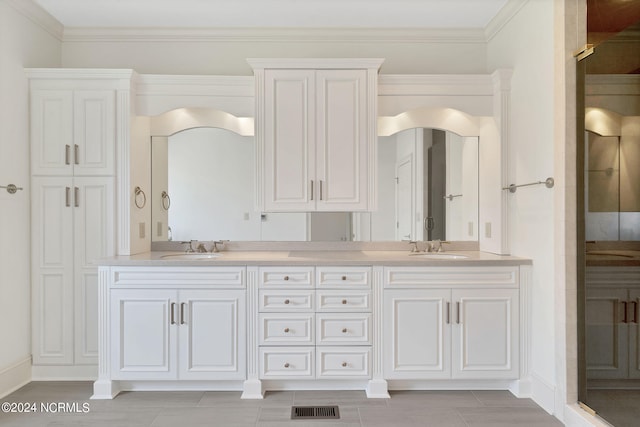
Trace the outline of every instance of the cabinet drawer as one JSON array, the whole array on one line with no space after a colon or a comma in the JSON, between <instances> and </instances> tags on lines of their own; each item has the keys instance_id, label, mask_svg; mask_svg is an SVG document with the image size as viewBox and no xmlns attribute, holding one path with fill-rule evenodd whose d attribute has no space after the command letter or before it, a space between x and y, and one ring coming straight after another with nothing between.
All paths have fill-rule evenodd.
<instances>
[{"instance_id":1,"label":"cabinet drawer","mask_svg":"<svg viewBox=\"0 0 640 427\"><path fill-rule=\"evenodd\" d=\"M371 276L371 267L316 267L316 276L317 286L320 288L362 288L371 289L371 284L370 278Z\"/></svg>"},{"instance_id":2,"label":"cabinet drawer","mask_svg":"<svg viewBox=\"0 0 640 427\"><path fill-rule=\"evenodd\" d=\"M319 290L316 295L317 299L317 310L327 312L341 312L345 311L352 312L371 312L371 295L370 291L357 291L345 290L340 292Z\"/></svg>"},{"instance_id":3,"label":"cabinet drawer","mask_svg":"<svg viewBox=\"0 0 640 427\"><path fill-rule=\"evenodd\" d=\"M444 287L451 288L473 286L506 287L518 287L518 267L510 267L489 266L485 267L384 267L384 288L409 288Z\"/></svg>"},{"instance_id":4,"label":"cabinet drawer","mask_svg":"<svg viewBox=\"0 0 640 427\"><path fill-rule=\"evenodd\" d=\"M127 288L140 287L169 288L173 289L177 287L204 288L211 286L222 288L245 288L245 267L206 267L121 267L112 270L112 287L126 286Z\"/></svg>"},{"instance_id":5,"label":"cabinet drawer","mask_svg":"<svg viewBox=\"0 0 640 427\"><path fill-rule=\"evenodd\" d=\"M324 378L369 378L371 374L370 369L371 347L318 347L316 356L317 360L316 372L319 379Z\"/></svg>"},{"instance_id":6,"label":"cabinet drawer","mask_svg":"<svg viewBox=\"0 0 640 427\"><path fill-rule=\"evenodd\" d=\"M260 314L260 345L314 345L314 327L313 323L314 315L312 314L304 315L306 314L285 314L280 313L276 314Z\"/></svg>"},{"instance_id":7,"label":"cabinet drawer","mask_svg":"<svg viewBox=\"0 0 640 427\"><path fill-rule=\"evenodd\" d=\"M271 288L275 287L298 288L314 288L314 267L262 267L259 271L259 285L262 287Z\"/></svg>"},{"instance_id":8,"label":"cabinet drawer","mask_svg":"<svg viewBox=\"0 0 640 427\"><path fill-rule=\"evenodd\" d=\"M371 314L335 314L323 313L317 315L316 323L317 327L316 335L318 345L371 345L371 340L370 332L371 328Z\"/></svg>"},{"instance_id":9,"label":"cabinet drawer","mask_svg":"<svg viewBox=\"0 0 640 427\"><path fill-rule=\"evenodd\" d=\"M279 348L267 347L260 347L260 379L281 378L298 378L309 379L314 378L314 347L283 347Z\"/></svg>"},{"instance_id":10,"label":"cabinet drawer","mask_svg":"<svg viewBox=\"0 0 640 427\"><path fill-rule=\"evenodd\" d=\"M313 311L314 307L314 292L310 290L259 290L259 297L260 305L259 310L262 312L276 311L281 312L288 312Z\"/></svg>"}]
</instances>

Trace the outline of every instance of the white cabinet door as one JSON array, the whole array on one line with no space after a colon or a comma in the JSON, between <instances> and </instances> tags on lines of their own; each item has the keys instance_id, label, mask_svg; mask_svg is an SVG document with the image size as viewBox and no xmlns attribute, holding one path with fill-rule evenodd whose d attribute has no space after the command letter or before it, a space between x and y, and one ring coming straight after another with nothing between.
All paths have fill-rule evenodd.
<instances>
[{"instance_id":1,"label":"white cabinet door","mask_svg":"<svg viewBox=\"0 0 640 427\"><path fill-rule=\"evenodd\" d=\"M622 322L624 315L623 311L628 295L627 289L605 288L588 288L586 306L586 355L587 377L594 379L614 379L627 378L629 365L628 356L628 325Z\"/></svg>"},{"instance_id":2,"label":"white cabinet door","mask_svg":"<svg viewBox=\"0 0 640 427\"><path fill-rule=\"evenodd\" d=\"M444 325L450 321L449 315L451 311L447 309L450 300L451 290L419 290L386 290L384 297L384 374L386 379L444 379L450 377L450 328Z\"/></svg>"},{"instance_id":3,"label":"white cabinet door","mask_svg":"<svg viewBox=\"0 0 640 427\"><path fill-rule=\"evenodd\" d=\"M246 322L245 291L231 290L194 290L190 291L180 291L179 322L180 360L179 379L210 380L237 380L246 379Z\"/></svg>"},{"instance_id":4,"label":"white cabinet door","mask_svg":"<svg viewBox=\"0 0 640 427\"><path fill-rule=\"evenodd\" d=\"M452 291L452 301L455 306L455 315L452 334L452 378L491 379L502 379L519 378L518 344L519 306L518 289L462 289Z\"/></svg>"},{"instance_id":5,"label":"white cabinet door","mask_svg":"<svg viewBox=\"0 0 640 427\"><path fill-rule=\"evenodd\" d=\"M628 310L629 352L629 378L637 379L640 378L640 328L638 323L640 314L639 312L640 296L640 290L636 289L633 289L629 291L628 304L629 302Z\"/></svg>"},{"instance_id":6,"label":"white cabinet door","mask_svg":"<svg viewBox=\"0 0 640 427\"><path fill-rule=\"evenodd\" d=\"M156 289L145 290L135 289L116 289L111 291L111 357L112 379L129 380L156 379L177 379L177 353L178 347L176 342L178 330L177 295L176 291Z\"/></svg>"},{"instance_id":7,"label":"white cabinet door","mask_svg":"<svg viewBox=\"0 0 640 427\"><path fill-rule=\"evenodd\" d=\"M30 125L31 139L31 174L36 175L71 175L73 168L72 164L73 136L73 92L68 90L32 90L30 99L31 119Z\"/></svg>"},{"instance_id":8,"label":"white cabinet door","mask_svg":"<svg viewBox=\"0 0 640 427\"><path fill-rule=\"evenodd\" d=\"M110 175L115 174L115 94L113 90L79 90L74 92L74 119L73 123L74 133L73 152L74 174L83 176Z\"/></svg>"},{"instance_id":9,"label":"white cabinet door","mask_svg":"<svg viewBox=\"0 0 640 427\"><path fill-rule=\"evenodd\" d=\"M74 312L68 308L68 303L73 300L73 260L73 238L72 177L56 177L46 178L34 177L31 182L32 186L31 200L32 204L31 214L33 305L33 364L72 364L74 356Z\"/></svg>"},{"instance_id":10,"label":"white cabinet door","mask_svg":"<svg viewBox=\"0 0 640 427\"><path fill-rule=\"evenodd\" d=\"M316 108L317 114L316 137L318 201L317 211L362 211L367 209L368 193L368 171L367 90L367 70L316 70Z\"/></svg>"},{"instance_id":11,"label":"white cabinet door","mask_svg":"<svg viewBox=\"0 0 640 427\"><path fill-rule=\"evenodd\" d=\"M264 171L264 207L266 211L311 211L315 208L314 187L316 157L315 148L315 137L314 70L265 70Z\"/></svg>"},{"instance_id":12,"label":"white cabinet door","mask_svg":"<svg viewBox=\"0 0 640 427\"><path fill-rule=\"evenodd\" d=\"M372 109L369 105L368 92L369 87L368 70L362 69L265 69L264 74L264 103L258 102L259 108L264 108L264 123L258 122L258 134L263 136L264 150L258 155L263 164L262 190L264 211L364 211L369 208L370 170L374 166L369 163L373 156L370 151L375 149L370 142L375 140L370 131Z\"/></svg>"},{"instance_id":13,"label":"white cabinet door","mask_svg":"<svg viewBox=\"0 0 640 427\"><path fill-rule=\"evenodd\" d=\"M73 189L72 194L74 218L74 291L75 319L75 364L97 364L98 346L98 295L98 279L97 268L94 262L99 259L115 254L114 206L115 206L114 177L75 177L73 181Z\"/></svg>"},{"instance_id":14,"label":"white cabinet door","mask_svg":"<svg viewBox=\"0 0 640 427\"><path fill-rule=\"evenodd\" d=\"M36 89L31 92L31 141L32 175L115 175L115 94L113 90L48 90Z\"/></svg>"}]
</instances>

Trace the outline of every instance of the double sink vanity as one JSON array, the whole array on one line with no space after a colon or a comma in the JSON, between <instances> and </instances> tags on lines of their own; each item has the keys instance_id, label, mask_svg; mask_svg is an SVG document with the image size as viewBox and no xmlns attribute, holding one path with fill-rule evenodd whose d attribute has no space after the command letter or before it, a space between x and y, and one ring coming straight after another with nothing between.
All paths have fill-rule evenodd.
<instances>
[{"instance_id":1,"label":"double sink vanity","mask_svg":"<svg viewBox=\"0 0 640 427\"><path fill-rule=\"evenodd\" d=\"M378 75L383 59L248 59L254 76L177 76L139 75L133 70L29 69L31 132L33 378L95 379L93 399L110 399L123 390L243 390L242 398L260 399L267 389L361 389L371 398L386 398L390 389L508 389L517 395L531 395L528 365L531 261L508 255L507 176L510 70L498 70L488 75L426 76ZM178 241L196 238L231 240L218 253L186 253ZM450 240L445 252L414 252L408 240L421 241Z\"/></svg>"},{"instance_id":2,"label":"double sink vanity","mask_svg":"<svg viewBox=\"0 0 640 427\"><path fill-rule=\"evenodd\" d=\"M229 250L216 253L155 252L110 258L99 267L100 364L93 398L111 398L122 390L171 390L180 389L243 390L242 398L260 399L266 390L301 389L363 389L371 398L387 398L389 389L454 389L465 388L510 389L517 394L526 380L526 287L530 273L530 261L514 257L499 256L474 250L450 250L442 253L410 252L407 243L365 245L357 250L324 249L286 250L287 243L275 244L273 250L242 250L242 243L229 244Z\"/></svg>"}]
</instances>

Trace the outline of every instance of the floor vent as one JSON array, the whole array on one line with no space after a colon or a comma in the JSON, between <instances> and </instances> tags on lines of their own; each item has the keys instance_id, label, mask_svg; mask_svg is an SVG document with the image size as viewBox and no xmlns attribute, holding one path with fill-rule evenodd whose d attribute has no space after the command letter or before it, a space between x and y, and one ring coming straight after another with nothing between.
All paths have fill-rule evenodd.
<instances>
[{"instance_id":1,"label":"floor vent","mask_svg":"<svg viewBox=\"0 0 640 427\"><path fill-rule=\"evenodd\" d=\"M291 419L340 419L338 406L293 406L291 413Z\"/></svg>"}]
</instances>

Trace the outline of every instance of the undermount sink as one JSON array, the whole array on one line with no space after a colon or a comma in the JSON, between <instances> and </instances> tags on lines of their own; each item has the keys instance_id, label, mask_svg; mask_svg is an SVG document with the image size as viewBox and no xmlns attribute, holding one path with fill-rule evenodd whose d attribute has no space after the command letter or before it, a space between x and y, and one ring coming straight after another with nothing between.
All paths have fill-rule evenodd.
<instances>
[{"instance_id":1,"label":"undermount sink","mask_svg":"<svg viewBox=\"0 0 640 427\"><path fill-rule=\"evenodd\" d=\"M213 259L223 256L218 253L182 253L180 254L170 254L161 256L161 258L166 259L192 260L202 260Z\"/></svg>"},{"instance_id":2,"label":"undermount sink","mask_svg":"<svg viewBox=\"0 0 640 427\"><path fill-rule=\"evenodd\" d=\"M411 256L429 259L446 259L450 260L461 259L465 259L469 258L468 256L459 254L443 253L410 253L409 256Z\"/></svg>"}]
</instances>

